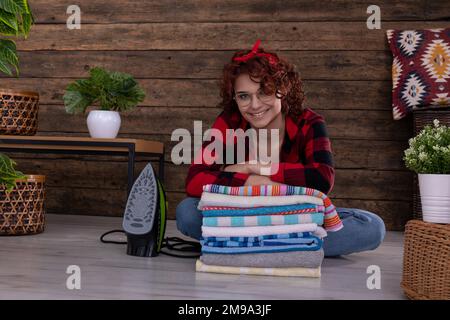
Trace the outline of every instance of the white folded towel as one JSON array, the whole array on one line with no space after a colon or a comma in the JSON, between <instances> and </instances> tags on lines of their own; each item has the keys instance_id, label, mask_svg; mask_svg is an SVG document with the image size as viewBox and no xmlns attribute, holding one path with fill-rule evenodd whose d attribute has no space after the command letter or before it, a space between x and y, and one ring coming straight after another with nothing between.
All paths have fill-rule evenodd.
<instances>
[{"instance_id":1,"label":"white folded towel","mask_svg":"<svg viewBox=\"0 0 450 320\"><path fill-rule=\"evenodd\" d=\"M268 235L283 234L301 232L312 232L316 237L323 238L327 236L327 232L321 227L314 223L307 223L303 224L282 225L268 226L239 227L210 227L202 226L202 237L250 237Z\"/></svg>"},{"instance_id":2,"label":"white folded towel","mask_svg":"<svg viewBox=\"0 0 450 320\"><path fill-rule=\"evenodd\" d=\"M296 267L272 268L250 267L236 267L224 266L208 265L204 263L200 260L196 260L196 271L199 272L213 273L236 274L259 275L281 276L292 277L310 277L319 278L321 275L321 267L314 268Z\"/></svg>"}]
</instances>

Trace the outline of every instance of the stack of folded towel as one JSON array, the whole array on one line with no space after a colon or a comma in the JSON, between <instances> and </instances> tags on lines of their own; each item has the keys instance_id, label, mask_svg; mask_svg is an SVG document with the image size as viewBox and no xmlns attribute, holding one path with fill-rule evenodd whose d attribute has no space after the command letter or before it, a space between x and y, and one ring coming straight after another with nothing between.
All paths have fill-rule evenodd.
<instances>
[{"instance_id":1,"label":"stack of folded towel","mask_svg":"<svg viewBox=\"0 0 450 320\"><path fill-rule=\"evenodd\" d=\"M287 276L320 277L320 269L323 259L322 239L327 236L327 232L339 231L343 226L330 199L321 191L309 188L284 185L268 185L233 187L209 184L203 187L203 192L198 207L202 211L203 219L201 243L202 247L202 255L196 263L196 270L201 272Z\"/></svg>"}]
</instances>

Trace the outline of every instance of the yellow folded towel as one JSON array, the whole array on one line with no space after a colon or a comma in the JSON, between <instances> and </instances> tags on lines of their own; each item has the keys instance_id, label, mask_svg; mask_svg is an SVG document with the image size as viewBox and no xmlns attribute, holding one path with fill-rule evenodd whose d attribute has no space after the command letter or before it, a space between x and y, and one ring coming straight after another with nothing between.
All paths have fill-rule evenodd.
<instances>
[{"instance_id":1,"label":"yellow folded towel","mask_svg":"<svg viewBox=\"0 0 450 320\"><path fill-rule=\"evenodd\" d=\"M313 268L296 267L278 268L271 268L249 267L235 267L225 266L209 265L205 264L198 259L196 262L196 271L199 272L216 273L235 274L258 275L282 276L287 277L308 277L319 278L321 275L321 267Z\"/></svg>"}]
</instances>

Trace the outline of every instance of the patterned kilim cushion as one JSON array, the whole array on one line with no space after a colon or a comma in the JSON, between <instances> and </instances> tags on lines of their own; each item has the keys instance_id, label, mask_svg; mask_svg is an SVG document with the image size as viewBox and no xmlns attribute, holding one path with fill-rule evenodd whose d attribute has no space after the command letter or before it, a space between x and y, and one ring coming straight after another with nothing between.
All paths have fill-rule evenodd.
<instances>
[{"instance_id":1,"label":"patterned kilim cushion","mask_svg":"<svg viewBox=\"0 0 450 320\"><path fill-rule=\"evenodd\" d=\"M393 54L392 77L393 84L392 95L393 118L397 120L401 119L414 110L421 108L438 108L450 105L450 28L444 29L416 30L387 30L387 36L389 45Z\"/></svg>"}]
</instances>

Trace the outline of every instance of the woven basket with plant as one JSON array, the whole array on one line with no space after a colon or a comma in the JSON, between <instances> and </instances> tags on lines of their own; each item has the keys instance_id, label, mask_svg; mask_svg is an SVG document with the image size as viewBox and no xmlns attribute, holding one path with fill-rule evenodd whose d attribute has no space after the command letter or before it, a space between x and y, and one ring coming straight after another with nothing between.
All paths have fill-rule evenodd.
<instances>
[{"instance_id":1,"label":"woven basket with plant","mask_svg":"<svg viewBox=\"0 0 450 320\"><path fill-rule=\"evenodd\" d=\"M45 185L45 176L37 175L24 175L22 172L15 170L16 163L5 155L0 153L0 235L21 235L41 233L44 229L45 221Z\"/></svg>"}]
</instances>

